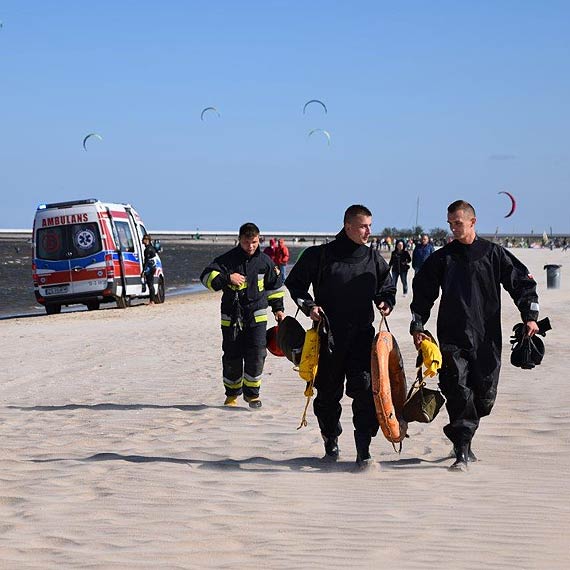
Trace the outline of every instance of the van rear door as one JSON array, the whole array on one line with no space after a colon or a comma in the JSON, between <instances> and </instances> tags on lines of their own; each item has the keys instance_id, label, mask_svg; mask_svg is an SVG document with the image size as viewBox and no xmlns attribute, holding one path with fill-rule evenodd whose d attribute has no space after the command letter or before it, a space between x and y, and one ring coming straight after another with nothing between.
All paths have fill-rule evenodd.
<instances>
[{"instance_id":1,"label":"van rear door","mask_svg":"<svg viewBox=\"0 0 570 570\"><path fill-rule=\"evenodd\" d=\"M70 258L67 245L67 232L65 226L38 228L35 238L36 249L35 262L39 290L39 294L47 299L51 296L65 295L71 293L71 283Z\"/></svg>"},{"instance_id":2,"label":"van rear door","mask_svg":"<svg viewBox=\"0 0 570 570\"><path fill-rule=\"evenodd\" d=\"M99 226L98 222L82 222L67 226L68 234L71 286L73 294L80 294L105 290L107 284L106 265Z\"/></svg>"}]
</instances>

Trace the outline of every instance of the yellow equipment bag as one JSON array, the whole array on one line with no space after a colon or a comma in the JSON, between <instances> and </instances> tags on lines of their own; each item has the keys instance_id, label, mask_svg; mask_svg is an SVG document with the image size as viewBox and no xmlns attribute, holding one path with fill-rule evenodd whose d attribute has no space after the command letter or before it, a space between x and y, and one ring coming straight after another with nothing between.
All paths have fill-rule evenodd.
<instances>
[{"instance_id":1,"label":"yellow equipment bag","mask_svg":"<svg viewBox=\"0 0 570 570\"><path fill-rule=\"evenodd\" d=\"M424 339L420 345L420 349L422 356L423 364L426 368L423 377L434 377L438 372L442 365L442 356L439 348L435 341Z\"/></svg>"},{"instance_id":2,"label":"yellow equipment bag","mask_svg":"<svg viewBox=\"0 0 570 570\"><path fill-rule=\"evenodd\" d=\"M311 398L314 394L313 386L317 374L320 348L320 335L321 323L314 322L312 328L305 332L305 339L302 351L301 359L298 370L300 377L308 383L303 395L307 398L300 424L297 429L308 426L306 417L308 408Z\"/></svg>"},{"instance_id":3,"label":"yellow equipment bag","mask_svg":"<svg viewBox=\"0 0 570 570\"><path fill-rule=\"evenodd\" d=\"M312 328L306 331L299 368L298 372L301 378L308 382L313 382L316 378L318 367L320 344L319 326L315 323Z\"/></svg>"}]
</instances>

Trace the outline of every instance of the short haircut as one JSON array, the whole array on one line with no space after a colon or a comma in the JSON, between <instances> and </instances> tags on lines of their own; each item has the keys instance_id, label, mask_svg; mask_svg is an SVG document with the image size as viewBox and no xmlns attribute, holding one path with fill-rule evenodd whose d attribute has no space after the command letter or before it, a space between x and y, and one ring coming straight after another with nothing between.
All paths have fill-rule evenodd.
<instances>
[{"instance_id":1,"label":"short haircut","mask_svg":"<svg viewBox=\"0 0 570 570\"><path fill-rule=\"evenodd\" d=\"M142 239L143 241L147 239L150 241L152 241L152 239L150 235L148 234L144 234L143 238Z\"/></svg>"},{"instance_id":2,"label":"short haircut","mask_svg":"<svg viewBox=\"0 0 570 570\"><path fill-rule=\"evenodd\" d=\"M350 222L354 218L359 215L368 216L372 216L372 212L365 206L360 204L355 204L350 206L349 206L345 212L344 217L344 223Z\"/></svg>"},{"instance_id":3,"label":"short haircut","mask_svg":"<svg viewBox=\"0 0 570 570\"><path fill-rule=\"evenodd\" d=\"M257 225L251 222L247 222L242 225L239 229L239 237L253 238L260 235L260 231Z\"/></svg>"},{"instance_id":4,"label":"short haircut","mask_svg":"<svg viewBox=\"0 0 570 570\"><path fill-rule=\"evenodd\" d=\"M476 217L475 209L469 202L462 200L456 200L448 206L447 210L448 214L454 213L458 211L458 210L462 210L469 215Z\"/></svg>"}]
</instances>

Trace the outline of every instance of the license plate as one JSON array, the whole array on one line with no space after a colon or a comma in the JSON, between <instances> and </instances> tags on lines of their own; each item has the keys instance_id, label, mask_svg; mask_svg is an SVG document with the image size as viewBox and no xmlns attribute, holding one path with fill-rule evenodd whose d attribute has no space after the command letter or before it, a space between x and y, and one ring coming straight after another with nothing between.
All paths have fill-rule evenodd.
<instances>
[{"instance_id":1,"label":"license plate","mask_svg":"<svg viewBox=\"0 0 570 570\"><path fill-rule=\"evenodd\" d=\"M55 286L47 288L44 289L44 296L59 295L67 293L69 289L69 285L65 285L63 286Z\"/></svg>"}]
</instances>

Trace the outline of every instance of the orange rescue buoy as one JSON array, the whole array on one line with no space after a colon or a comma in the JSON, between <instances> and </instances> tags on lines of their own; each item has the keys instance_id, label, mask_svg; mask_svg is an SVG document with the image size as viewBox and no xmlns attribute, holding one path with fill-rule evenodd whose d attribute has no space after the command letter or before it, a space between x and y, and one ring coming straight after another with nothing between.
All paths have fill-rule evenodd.
<instances>
[{"instance_id":1,"label":"orange rescue buoy","mask_svg":"<svg viewBox=\"0 0 570 570\"><path fill-rule=\"evenodd\" d=\"M384 436L393 444L402 442L406 435L408 423L402 418L402 412L407 393L406 380L402 357L397 342L390 332L380 331L375 337L372 348L371 369L372 389L377 417Z\"/></svg>"}]
</instances>

